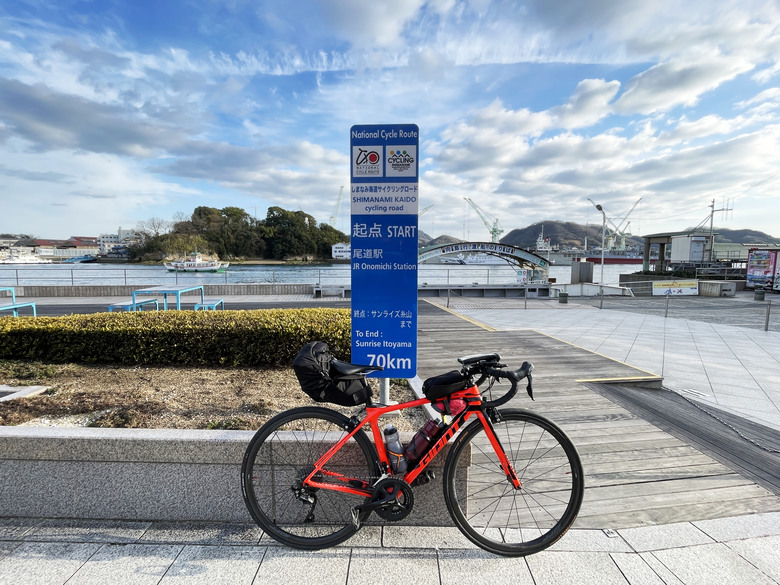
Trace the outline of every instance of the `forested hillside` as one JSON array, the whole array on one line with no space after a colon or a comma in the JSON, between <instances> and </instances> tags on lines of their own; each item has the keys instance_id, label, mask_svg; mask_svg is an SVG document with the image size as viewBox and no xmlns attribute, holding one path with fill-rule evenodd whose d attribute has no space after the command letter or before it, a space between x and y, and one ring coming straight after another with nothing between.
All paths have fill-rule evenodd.
<instances>
[{"instance_id":1,"label":"forested hillside","mask_svg":"<svg viewBox=\"0 0 780 585\"><path fill-rule=\"evenodd\" d=\"M173 222L149 221L140 227L143 234L143 242L132 249L133 257L159 259L170 256L185 256L195 250L208 254L217 254L221 259L256 258L282 260L295 258L300 259L332 258L331 246L336 243L349 241L348 236L325 223L317 224L314 217L301 211L290 211L277 207L269 207L265 218L260 220L254 218L241 208L231 207L220 209L202 206L195 209L189 218L183 217Z\"/></svg>"},{"instance_id":2,"label":"forested hillside","mask_svg":"<svg viewBox=\"0 0 780 585\"><path fill-rule=\"evenodd\" d=\"M536 223L524 228L513 229L501 238L500 242L524 248L533 248L542 231L545 239L549 239L551 244L564 248L583 248L587 242L588 248L601 245L601 226L593 224L583 225L571 222L549 221ZM715 228L716 242L721 243L762 244L780 244L780 239L756 230ZM430 245L462 241L449 236L440 236L420 243L423 245ZM644 242L642 237L635 235L627 239L627 246L640 250Z\"/></svg>"}]
</instances>

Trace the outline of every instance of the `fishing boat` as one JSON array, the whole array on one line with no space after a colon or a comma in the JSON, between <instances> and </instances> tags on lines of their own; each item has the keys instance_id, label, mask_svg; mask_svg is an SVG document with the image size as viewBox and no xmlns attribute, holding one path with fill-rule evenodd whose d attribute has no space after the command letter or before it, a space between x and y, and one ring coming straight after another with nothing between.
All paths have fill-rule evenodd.
<instances>
[{"instance_id":1,"label":"fishing boat","mask_svg":"<svg viewBox=\"0 0 780 585\"><path fill-rule=\"evenodd\" d=\"M177 271L190 272L224 272L230 263L217 260L204 260L202 254L194 252L190 255L188 260L180 260L165 262L164 265L168 271L177 272Z\"/></svg>"}]
</instances>

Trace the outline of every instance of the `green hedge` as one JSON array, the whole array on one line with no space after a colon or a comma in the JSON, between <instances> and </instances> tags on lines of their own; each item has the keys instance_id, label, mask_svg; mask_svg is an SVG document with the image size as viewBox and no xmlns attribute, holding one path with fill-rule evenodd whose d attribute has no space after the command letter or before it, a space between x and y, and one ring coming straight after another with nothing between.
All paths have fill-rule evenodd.
<instances>
[{"instance_id":1,"label":"green hedge","mask_svg":"<svg viewBox=\"0 0 780 585\"><path fill-rule=\"evenodd\" d=\"M290 365L301 346L314 339L327 342L336 357L349 361L350 351L350 315L348 309L317 309L230 311L148 311L28 318L0 318L0 358L40 360L46 362L145 364L168 365L272 366Z\"/></svg>"}]
</instances>

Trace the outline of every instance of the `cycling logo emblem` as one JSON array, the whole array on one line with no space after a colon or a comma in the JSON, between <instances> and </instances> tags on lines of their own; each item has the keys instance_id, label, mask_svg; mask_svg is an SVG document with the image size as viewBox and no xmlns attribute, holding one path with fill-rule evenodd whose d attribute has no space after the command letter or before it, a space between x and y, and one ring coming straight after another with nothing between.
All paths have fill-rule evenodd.
<instances>
[{"instance_id":1,"label":"cycling logo emblem","mask_svg":"<svg viewBox=\"0 0 780 585\"><path fill-rule=\"evenodd\" d=\"M383 146L367 146L363 147L359 146L353 146L353 176L368 177L381 177L383 173L382 164L382 156Z\"/></svg>"},{"instance_id":2,"label":"cycling logo emblem","mask_svg":"<svg viewBox=\"0 0 780 585\"><path fill-rule=\"evenodd\" d=\"M406 177L415 177L417 172L416 163L416 146L412 145L408 146L400 146L389 149L387 159L387 168L386 172L387 176Z\"/></svg>"}]
</instances>

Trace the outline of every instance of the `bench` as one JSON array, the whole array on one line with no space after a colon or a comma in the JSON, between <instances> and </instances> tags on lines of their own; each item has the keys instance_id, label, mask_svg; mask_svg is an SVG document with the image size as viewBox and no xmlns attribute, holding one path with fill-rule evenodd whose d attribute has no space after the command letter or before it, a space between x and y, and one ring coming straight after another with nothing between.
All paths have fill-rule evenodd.
<instances>
[{"instance_id":1,"label":"bench","mask_svg":"<svg viewBox=\"0 0 780 585\"><path fill-rule=\"evenodd\" d=\"M328 296L340 296L341 298L345 298L349 296L349 289L347 287L334 285L332 286L315 286L313 290L313 294L315 298L320 298Z\"/></svg>"},{"instance_id":2,"label":"bench","mask_svg":"<svg viewBox=\"0 0 780 585\"><path fill-rule=\"evenodd\" d=\"M22 302L20 303L14 302L10 304L0 304L0 311L5 310L9 310L13 311L13 316L18 318L18 309L25 307L31 307L32 309L33 316L37 316L37 312L35 302Z\"/></svg>"},{"instance_id":3,"label":"bench","mask_svg":"<svg viewBox=\"0 0 780 585\"><path fill-rule=\"evenodd\" d=\"M158 299L143 299L141 300L136 300L135 303L131 300L112 304L108 306L108 311L113 312L114 310L137 311L141 311L144 305L154 304L155 310L159 310L159 304Z\"/></svg>"},{"instance_id":4,"label":"bench","mask_svg":"<svg viewBox=\"0 0 780 585\"><path fill-rule=\"evenodd\" d=\"M224 299L220 298L205 298L202 302L195 304L194 310L212 310L216 311L218 306L224 311Z\"/></svg>"}]
</instances>

